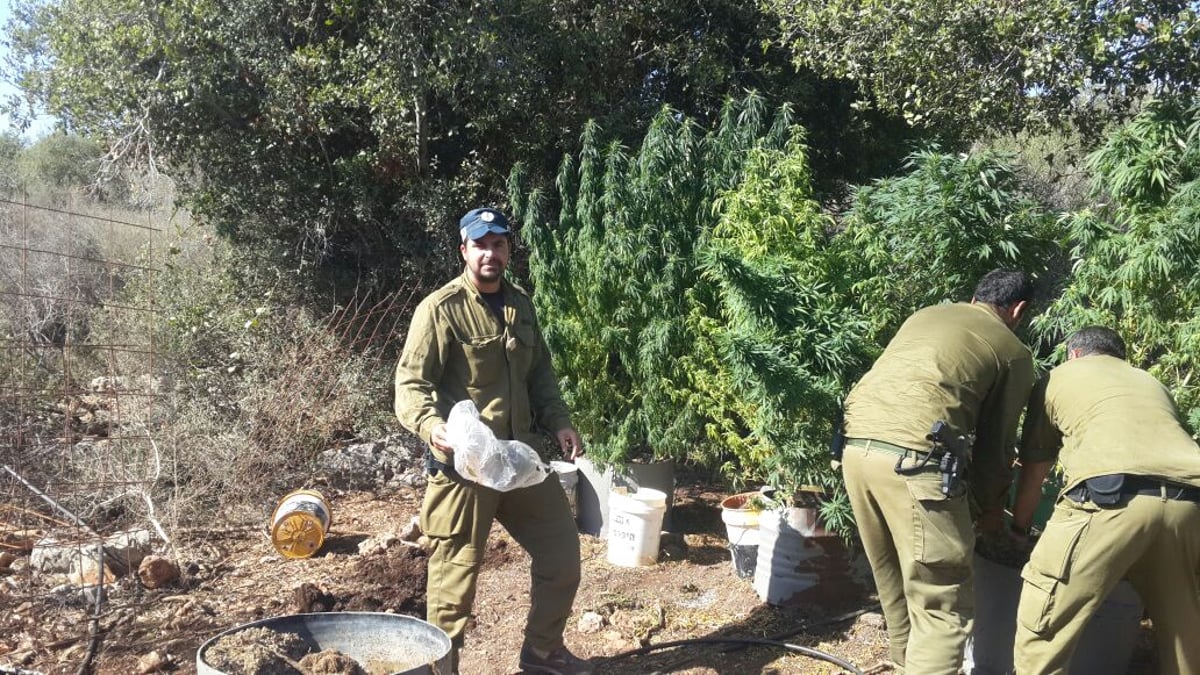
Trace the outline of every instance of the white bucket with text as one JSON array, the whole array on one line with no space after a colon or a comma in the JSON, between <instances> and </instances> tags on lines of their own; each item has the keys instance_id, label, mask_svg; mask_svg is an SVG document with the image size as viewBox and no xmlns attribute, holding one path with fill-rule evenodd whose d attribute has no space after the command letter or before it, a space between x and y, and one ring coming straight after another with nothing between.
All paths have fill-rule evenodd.
<instances>
[{"instance_id":1,"label":"white bucket with text","mask_svg":"<svg viewBox=\"0 0 1200 675\"><path fill-rule=\"evenodd\" d=\"M614 489L609 496L609 511L610 521L608 533L607 558L610 563L623 567L651 566L657 563L663 519L666 507L666 496L664 492L643 487L632 494L620 489Z\"/></svg>"}]
</instances>

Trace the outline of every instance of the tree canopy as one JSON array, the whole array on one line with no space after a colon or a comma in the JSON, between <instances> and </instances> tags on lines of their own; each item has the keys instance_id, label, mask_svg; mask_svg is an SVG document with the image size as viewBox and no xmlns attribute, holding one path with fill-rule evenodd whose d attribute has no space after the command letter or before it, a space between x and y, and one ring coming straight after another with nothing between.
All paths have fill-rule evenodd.
<instances>
[{"instance_id":1,"label":"tree canopy","mask_svg":"<svg viewBox=\"0 0 1200 675\"><path fill-rule=\"evenodd\" d=\"M451 225L462 210L478 201L502 201L504 180L511 166L521 160L533 173L551 177L563 152L574 149L586 120L593 120L617 139L637 140L664 103L702 121L715 120L725 99L750 87L770 91L775 100L790 100L830 131L820 135L829 163L846 167L871 164L833 150L840 140L866 145L872 118L854 114L842 86L797 74L783 49L762 46L776 26L755 5L725 0L588 3L575 0L504 0L496 3L358 0L248 0L232 4L198 0L156 4L136 0L60 0L21 4L10 27L13 77L68 130L103 139L111 147L110 160L171 172L193 212L241 244L290 260L383 272L406 260L453 263Z\"/></svg>"},{"instance_id":2,"label":"tree canopy","mask_svg":"<svg viewBox=\"0 0 1200 675\"><path fill-rule=\"evenodd\" d=\"M1012 156L986 151L958 156L926 148L911 155L904 175L880 180L857 189L852 207L846 215L844 235L855 252L850 273L857 299L873 322L874 336L880 344L885 343L908 315L921 307L948 299L968 300L979 278L996 267L1020 268L1043 279L1050 261L1057 255L1062 234L1054 216L1034 201L1011 165Z\"/></svg>"},{"instance_id":3,"label":"tree canopy","mask_svg":"<svg viewBox=\"0 0 1200 675\"><path fill-rule=\"evenodd\" d=\"M811 2L766 0L766 5L780 17L784 41L794 53L797 63L822 73L855 81L884 109L900 112L912 122L970 135L989 128L1008 130L1073 120L1096 130L1108 117L1121 115L1146 95L1193 92L1200 75L1200 20L1196 3L1183 0L973 0L969 2L931 2L920 0L818 0Z\"/></svg>"}]
</instances>

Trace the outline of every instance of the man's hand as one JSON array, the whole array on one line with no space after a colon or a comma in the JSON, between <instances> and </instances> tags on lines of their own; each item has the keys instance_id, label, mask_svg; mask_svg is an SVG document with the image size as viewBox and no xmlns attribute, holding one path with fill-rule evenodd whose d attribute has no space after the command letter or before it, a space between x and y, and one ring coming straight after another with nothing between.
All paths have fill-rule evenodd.
<instances>
[{"instance_id":1,"label":"man's hand","mask_svg":"<svg viewBox=\"0 0 1200 675\"><path fill-rule=\"evenodd\" d=\"M1007 529L1007 533L1009 538L1017 549L1026 552L1030 551L1033 545L1030 535L1030 529L1028 526L1024 527L1018 527L1015 523L1011 523Z\"/></svg>"},{"instance_id":2,"label":"man's hand","mask_svg":"<svg viewBox=\"0 0 1200 675\"><path fill-rule=\"evenodd\" d=\"M1003 508L998 506L983 512L976 521L976 531L981 535L992 535L1001 533L1004 526L1004 515Z\"/></svg>"},{"instance_id":3,"label":"man's hand","mask_svg":"<svg viewBox=\"0 0 1200 675\"><path fill-rule=\"evenodd\" d=\"M439 424L434 426L431 432L430 443L436 449L448 455L452 455L454 450L447 440L446 429L446 424Z\"/></svg>"},{"instance_id":4,"label":"man's hand","mask_svg":"<svg viewBox=\"0 0 1200 675\"><path fill-rule=\"evenodd\" d=\"M580 437L574 428L568 427L556 431L556 437L564 456L573 461L583 454L584 452Z\"/></svg>"}]
</instances>

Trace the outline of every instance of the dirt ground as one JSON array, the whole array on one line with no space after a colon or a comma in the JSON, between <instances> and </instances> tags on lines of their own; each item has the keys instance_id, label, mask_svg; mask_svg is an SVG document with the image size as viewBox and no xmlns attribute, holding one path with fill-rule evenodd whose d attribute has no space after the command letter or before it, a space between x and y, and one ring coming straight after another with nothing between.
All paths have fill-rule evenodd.
<instances>
[{"instance_id":1,"label":"dirt ground","mask_svg":"<svg viewBox=\"0 0 1200 675\"><path fill-rule=\"evenodd\" d=\"M0 586L0 653L0 672L76 673L89 656L95 673L118 675L163 671L195 673L197 647L222 630L261 618L308 611L350 610L395 612L424 617L425 557L420 550L395 541L384 547L388 535L401 531L417 512L421 491L406 489L389 493L329 493L334 519L323 548L311 559L285 560L272 547L265 526L234 529L217 527L189 532L179 557L183 575L177 585L148 591L130 577L117 581L97 622L90 621L92 602L78 595L51 591L44 581L17 564ZM740 648L730 644L692 645L632 657L624 654L643 646L685 639L735 637L774 638L832 654L866 672L885 672L886 631L870 592L845 584L800 607L777 608L761 603L748 579L738 579L732 566L718 507L722 493L706 485L677 488L672 525L677 535L664 540L661 561L653 567L621 568L606 562L604 541L583 534L583 579L566 634L567 645L578 654L597 660L600 673L777 674L848 672L832 664L772 646ZM466 675L517 673L517 653L528 602L528 557L499 527L491 537L461 668ZM1143 643L1130 672L1143 675L1156 671ZM598 627L580 623L586 613L603 617Z\"/></svg>"}]
</instances>

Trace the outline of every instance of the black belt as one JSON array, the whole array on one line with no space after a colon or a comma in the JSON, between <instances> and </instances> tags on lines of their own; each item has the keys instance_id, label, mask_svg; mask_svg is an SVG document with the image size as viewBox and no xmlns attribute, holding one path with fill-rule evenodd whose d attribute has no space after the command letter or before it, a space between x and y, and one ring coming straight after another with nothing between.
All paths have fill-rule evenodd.
<instances>
[{"instance_id":1,"label":"black belt","mask_svg":"<svg viewBox=\"0 0 1200 675\"><path fill-rule=\"evenodd\" d=\"M1145 496L1164 497L1169 500L1195 502L1200 503L1200 488L1192 486L1183 485L1149 477L1125 474L1119 493L1122 497L1139 496ZM1073 501L1080 503L1091 501L1093 496L1085 481L1067 491L1064 495Z\"/></svg>"},{"instance_id":2,"label":"black belt","mask_svg":"<svg viewBox=\"0 0 1200 675\"><path fill-rule=\"evenodd\" d=\"M436 459L428 449L426 452L426 465L427 475L434 476L440 472L453 479L463 480L461 476L456 471L452 463L444 463Z\"/></svg>"}]
</instances>

